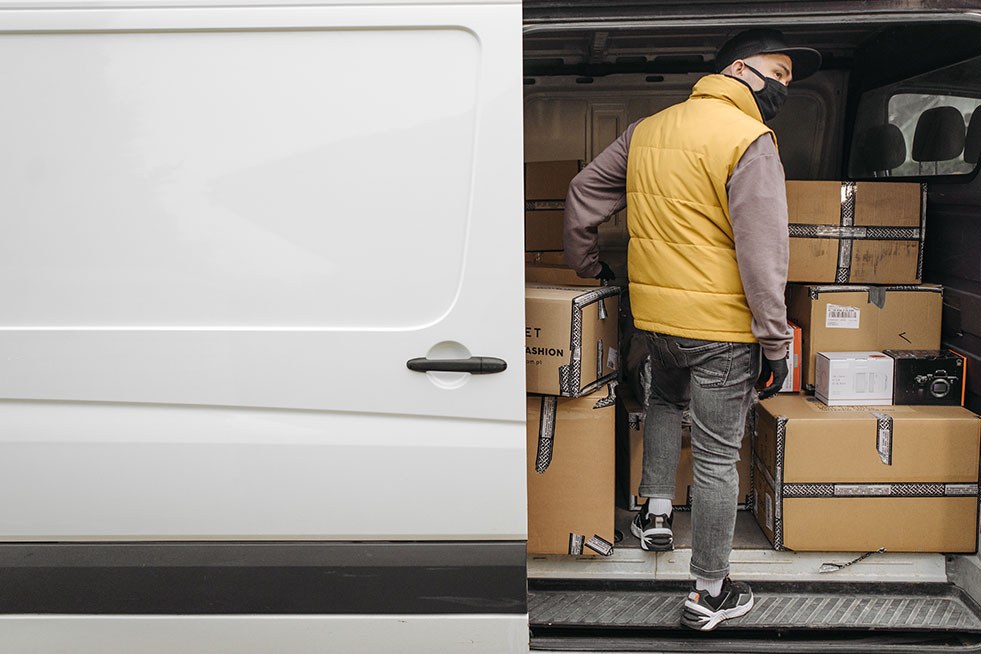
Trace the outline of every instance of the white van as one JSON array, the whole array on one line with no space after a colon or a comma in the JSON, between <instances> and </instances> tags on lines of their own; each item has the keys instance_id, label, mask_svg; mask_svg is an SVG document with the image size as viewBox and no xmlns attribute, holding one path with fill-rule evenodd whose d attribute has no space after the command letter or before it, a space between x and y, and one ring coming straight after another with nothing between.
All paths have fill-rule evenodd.
<instances>
[{"instance_id":1,"label":"white van","mask_svg":"<svg viewBox=\"0 0 981 654\"><path fill-rule=\"evenodd\" d=\"M4 125L0 217L0 652L520 652L535 649L725 650L730 645L659 626L629 630L610 622L550 631L548 617L529 617L529 588L622 589L614 579L651 593L666 588L681 602L682 577L662 585L654 555L622 549L607 561L527 559L522 161L592 158L632 121L684 98L726 37L745 26L774 26L825 54L825 69L794 89L775 126L789 178L836 179L866 174L849 154L860 112L885 111L909 131L922 110L950 100L965 112L967 154L960 165L903 161L894 177L931 183L926 278L946 285L945 344L960 346L975 365L981 355L981 180L977 175L981 90L981 5L950 2L706 2L619 3L405 0L261 2L257 0L8 0L0 4L0 124ZM977 556L899 556L876 572L912 597L934 599L956 591L955 606L931 643L978 647L981 570ZM757 548L734 574L806 584L820 580L807 559ZM765 650L782 626L815 648L826 632L789 614L741 637ZM626 238L621 220L603 227L603 249L621 262ZM875 644L875 624L835 635ZM895 628L882 637L907 645L925 632ZM851 584L840 592L869 598L884 587ZM967 405L978 411L981 383L974 379ZM896 110L889 101L898 94L912 96ZM776 561L786 575L766 576Z\"/></svg>"}]
</instances>

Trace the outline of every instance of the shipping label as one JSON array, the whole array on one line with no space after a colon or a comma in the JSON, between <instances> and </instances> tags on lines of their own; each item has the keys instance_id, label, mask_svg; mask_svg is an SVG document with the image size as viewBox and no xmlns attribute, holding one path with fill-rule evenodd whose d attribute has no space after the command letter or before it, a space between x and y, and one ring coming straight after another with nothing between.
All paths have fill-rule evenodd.
<instances>
[{"instance_id":1,"label":"shipping label","mask_svg":"<svg viewBox=\"0 0 981 654\"><path fill-rule=\"evenodd\" d=\"M861 311L857 307L837 305L829 303L826 307L826 319L825 328L850 329L859 329Z\"/></svg>"}]
</instances>

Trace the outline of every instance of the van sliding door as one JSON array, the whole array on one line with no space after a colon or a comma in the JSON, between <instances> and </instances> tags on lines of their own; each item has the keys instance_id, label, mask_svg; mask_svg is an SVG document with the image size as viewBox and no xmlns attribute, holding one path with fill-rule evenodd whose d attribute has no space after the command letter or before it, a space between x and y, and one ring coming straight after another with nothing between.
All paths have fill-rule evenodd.
<instances>
[{"instance_id":1,"label":"van sliding door","mask_svg":"<svg viewBox=\"0 0 981 654\"><path fill-rule=\"evenodd\" d=\"M21 589L4 597L3 613L45 614L54 628L32 631L9 616L0 622L4 643L100 652L162 637L151 620L117 644L111 631L81 633L59 614L305 614L334 617L329 628L314 620L263 632L244 625L208 633L230 651L310 651L310 641L365 651L513 651L527 647L525 596L525 501L520 32L519 4L446 3L330 6L313 7L91 8L0 11L0 121L4 145L0 191L0 495L0 586ZM467 360L485 356L507 366L492 373L409 369L410 359ZM164 638L176 648L195 638L171 627Z\"/></svg>"}]
</instances>

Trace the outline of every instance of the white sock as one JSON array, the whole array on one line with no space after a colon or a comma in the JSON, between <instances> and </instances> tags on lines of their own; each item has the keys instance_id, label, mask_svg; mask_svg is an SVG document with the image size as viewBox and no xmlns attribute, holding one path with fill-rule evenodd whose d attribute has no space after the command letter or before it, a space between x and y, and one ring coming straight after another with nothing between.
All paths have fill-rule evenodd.
<instances>
[{"instance_id":1,"label":"white sock","mask_svg":"<svg viewBox=\"0 0 981 654\"><path fill-rule=\"evenodd\" d=\"M663 515L670 516L672 512L672 503L670 499L666 499L650 498L648 506L648 515Z\"/></svg>"},{"instance_id":2,"label":"white sock","mask_svg":"<svg viewBox=\"0 0 981 654\"><path fill-rule=\"evenodd\" d=\"M718 596L721 592L724 581L724 579L720 580L709 580L698 577L696 577L696 582L695 584L696 590L706 591L713 597Z\"/></svg>"}]
</instances>

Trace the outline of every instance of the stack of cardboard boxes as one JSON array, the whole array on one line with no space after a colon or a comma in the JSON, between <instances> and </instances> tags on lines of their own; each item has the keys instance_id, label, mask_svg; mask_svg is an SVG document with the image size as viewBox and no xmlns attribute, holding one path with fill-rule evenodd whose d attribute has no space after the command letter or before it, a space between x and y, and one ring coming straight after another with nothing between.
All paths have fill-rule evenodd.
<instances>
[{"instance_id":1,"label":"stack of cardboard boxes","mask_svg":"<svg viewBox=\"0 0 981 654\"><path fill-rule=\"evenodd\" d=\"M795 333L788 357L790 374L781 394L758 405L749 420L753 437L745 439L739 467L740 496L776 549L829 551L975 551L978 538L978 478L981 420L963 407L964 359L940 350L942 287L922 283L925 191L919 184L888 183L788 182L791 246L787 313ZM562 216L568 183L581 167L581 161L526 164L526 348L528 412L529 553L602 555L613 551L615 476L627 507L637 509L643 453L644 394L633 374L624 375L631 388L615 404L612 390L622 358L618 346L619 289L576 277L563 260ZM690 508L692 475L690 448L684 434L674 501L677 510ZM624 347L637 340L619 332Z\"/></svg>"},{"instance_id":2,"label":"stack of cardboard boxes","mask_svg":"<svg viewBox=\"0 0 981 654\"><path fill-rule=\"evenodd\" d=\"M788 295L788 318L801 328L801 374L803 390L817 394L778 396L757 406L754 451L754 513L765 534L777 549L865 551L874 550L964 552L977 549L978 473L980 428L978 416L962 408L964 375L963 358L940 351L942 287L922 283L925 191L919 184L888 183L788 182L791 247L789 280Z\"/></svg>"},{"instance_id":3,"label":"stack of cardboard boxes","mask_svg":"<svg viewBox=\"0 0 981 654\"><path fill-rule=\"evenodd\" d=\"M562 260L562 215L567 185L580 168L579 161L526 164L526 353L528 405L527 418L529 553L587 555L610 555L614 540L615 403L614 389L619 363L618 342L619 286L599 286L597 281L578 278Z\"/></svg>"}]
</instances>

